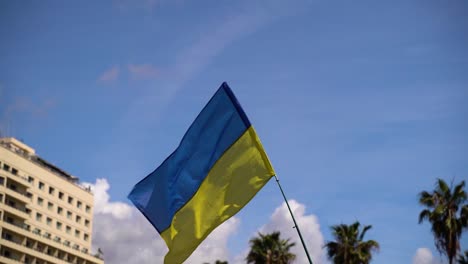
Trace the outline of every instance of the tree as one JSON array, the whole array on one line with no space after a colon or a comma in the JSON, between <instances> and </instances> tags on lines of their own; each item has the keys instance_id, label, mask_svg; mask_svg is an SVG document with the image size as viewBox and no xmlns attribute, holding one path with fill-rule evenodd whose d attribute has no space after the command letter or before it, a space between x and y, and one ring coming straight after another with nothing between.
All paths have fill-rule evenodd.
<instances>
[{"instance_id":1,"label":"tree","mask_svg":"<svg viewBox=\"0 0 468 264\"><path fill-rule=\"evenodd\" d=\"M450 187L443 179L437 179L435 189L433 192L422 191L419 195L419 204L427 208L420 212L419 219L420 224L426 221L430 222L436 248L442 254L447 256L450 264L453 264L458 252L460 248L460 239L464 229L468 228L468 213L467 194L464 189L465 185L465 180L453 187L453 182Z\"/></svg>"},{"instance_id":2,"label":"tree","mask_svg":"<svg viewBox=\"0 0 468 264\"><path fill-rule=\"evenodd\" d=\"M288 239L280 239L280 232L273 232L273 233L265 235L261 233L258 234L258 237L253 238L249 241L250 245L250 251L246 257L247 263L264 264L287 264L291 263L296 258L295 254L291 253L290 250L295 244Z\"/></svg>"},{"instance_id":3,"label":"tree","mask_svg":"<svg viewBox=\"0 0 468 264\"><path fill-rule=\"evenodd\" d=\"M360 223L357 221L350 225L343 224L332 226L332 234L335 240L327 242L324 247L327 249L328 258L336 264L369 264L372 258L372 253L379 250L380 247L377 241L372 240L364 241L364 237L367 231L373 227L370 225L364 226L361 232L359 229Z\"/></svg>"},{"instance_id":4,"label":"tree","mask_svg":"<svg viewBox=\"0 0 468 264\"><path fill-rule=\"evenodd\" d=\"M465 250L463 256L461 253L459 256L458 260L458 264L468 264L468 250Z\"/></svg>"},{"instance_id":5,"label":"tree","mask_svg":"<svg viewBox=\"0 0 468 264\"><path fill-rule=\"evenodd\" d=\"M215 264L228 264L228 261L224 261L216 260Z\"/></svg>"}]
</instances>

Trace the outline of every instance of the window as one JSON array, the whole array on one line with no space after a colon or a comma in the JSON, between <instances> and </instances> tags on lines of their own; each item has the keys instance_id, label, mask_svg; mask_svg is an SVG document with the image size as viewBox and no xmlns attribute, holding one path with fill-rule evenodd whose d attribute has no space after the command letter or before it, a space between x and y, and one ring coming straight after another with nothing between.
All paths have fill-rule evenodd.
<instances>
[{"instance_id":1,"label":"window","mask_svg":"<svg viewBox=\"0 0 468 264\"><path fill-rule=\"evenodd\" d=\"M49 202L48 203L48 208L49 210L53 210L53 203Z\"/></svg>"},{"instance_id":2,"label":"window","mask_svg":"<svg viewBox=\"0 0 468 264\"><path fill-rule=\"evenodd\" d=\"M50 195L54 195L55 189L53 187L49 187L49 193Z\"/></svg>"},{"instance_id":3,"label":"window","mask_svg":"<svg viewBox=\"0 0 468 264\"><path fill-rule=\"evenodd\" d=\"M17 175L18 174L18 170L14 168L13 167L11 172L13 175Z\"/></svg>"},{"instance_id":4,"label":"window","mask_svg":"<svg viewBox=\"0 0 468 264\"><path fill-rule=\"evenodd\" d=\"M86 219L85 220L85 226L88 227L89 227L90 221Z\"/></svg>"},{"instance_id":5,"label":"window","mask_svg":"<svg viewBox=\"0 0 468 264\"><path fill-rule=\"evenodd\" d=\"M42 215L40 213L36 213L36 220L40 222L41 220L42 222Z\"/></svg>"},{"instance_id":6,"label":"window","mask_svg":"<svg viewBox=\"0 0 468 264\"><path fill-rule=\"evenodd\" d=\"M26 196L31 199L33 196L33 194L29 192L28 193L27 191Z\"/></svg>"},{"instance_id":7,"label":"window","mask_svg":"<svg viewBox=\"0 0 468 264\"><path fill-rule=\"evenodd\" d=\"M84 234L84 240L87 241L89 240L89 235L88 234Z\"/></svg>"},{"instance_id":8,"label":"window","mask_svg":"<svg viewBox=\"0 0 468 264\"><path fill-rule=\"evenodd\" d=\"M56 227L59 231L60 230L62 229L62 223L60 222L56 222Z\"/></svg>"},{"instance_id":9,"label":"window","mask_svg":"<svg viewBox=\"0 0 468 264\"><path fill-rule=\"evenodd\" d=\"M73 203L73 198L72 197L68 197L68 203L71 204Z\"/></svg>"},{"instance_id":10,"label":"window","mask_svg":"<svg viewBox=\"0 0 468 264\"><path fill-rule=\"evenodd\" d=\"M34 182L34 178L32 176L28 176L28 181L29 183L33 183Z\"/></svg>"},{"instance_id":11,"label":"window","mask_svg":"<svg viewBox=\"0 0 468 264\"><path fill-rule=\"evenodd\" d=\"M86 207L85 211L88 213L90 213L90 206L86 205Z\"/></svg>"},{"instance_id":12,"label":"window","mask_svg":"<svg viewBox=\"0 0 468 264\"><path fill-rule=\"evenodd\" d=\"M43 190L45 185L44 184L43 182L39 182L38 187L40 190Z\"/></svg>"},{"instance_id":13,"label":"window","mask_svg":"<svg viewBox=\"0 0 468 264\"><path fill-rule=\"evenodd\" d=\"M75 237L80 237L80 231L76 230L75 231Z\"/></svg>"},{"instance_id":14,"label":"window","mask_svg":"<svg viewBox=\"0 0 468 264\"><path fill-rule=\"evenodd\" d=\"M10 166L6 164L3 164L3 170L8 171L10 170Z\"/></svg>"},{"instance_id":15,"label":"window","mask_svg":"<svg viewBox=\"0 0 468 264\"><path fill-rule=\"evenodd\" d=\"M7 233L5 233L5 238L6 240L13 241L12 235Z\"/></svg>"},{"instance_id":16,"label":"window","mask_svg":"<svg viewBox=\"0 0 468 264\"><path fill-rule=\"evenodd\" d=\"M2 177L0 177L0 185L3 185L4 183L4 178Z\"/></svg>"},{"instance_id":17,"label":"window","mask_svg":"<svg viewBox=\"0 0 468 264\"><path fill-rule=\"evenodd\" d=\"M72 213L69 211L67 211L67 217L68 219L72 219Z\"/></svg>"},{"instance_id":18,"label":"window","mask_svg":"<svg viewBox=\"0 0 468 264\"><path fill-rule=\"evenodd\" d=\"M69 234L71 233L71 227L67 226L66 227L66 233Z\"/></svg>"},{"instance_id":19,"label":"window","mask_svg":"<svg viewBox=\"0 0 468 264\"><path fill-rule=\"evenodd\" d=\"M33 243L29 240L27 240L26 243L26 247L31 248L33 247Z\"/></svg>"},{"instance_id":20,"label":"window","mask_svg":"<svg viewBox=\"0 0 468 264\"><path fill-rule=\"evenodd\" d=\"M63 211L63 208L59 207L57 207L57 213L61 215Z\"/></svg>"},{"instance_id":21,"label":"window","mask_svg":"<svg viewBox=\"0 0 468 264\"><path fill-rule=\"evenodd\" d=\"M77 208L81 209L82 205L83 204L79 201L77 201Z\"/></svg>"},{"instance_id":22,"label":"window","mask_svg":"<svg viewBox=\"0 0 468 264\"><path fill-rule=\"evenodd\" d=\"M81 217L77 215L76 217L76 221L77 223L81 223Z\"/></svg>"},{"instance_id":23,"label":"window","mask_svg":"<svg viewBox=\"0 0 468 264\"><path fill-rule=\"evenodd\" d=\"M59 192L59 194L58 196L60 197L58 198L63 200L64 195L63 192Z\"/></svg>"},{"instance_id":24,"label":"window","mask_svg":"<svg viewBox=\"0 0 468 264\"><path fill-rule=\"evenodd\" d=\"M43 199L39 197L38 196L37 203L38 205L42 206L43 204Z\"/></svg>"},{"instance_id":25,"label":"window","mask_svg":"<svg viewBox=\"0 0 468 264\"><path fill-rule=\"evenodd\" d=\"M49 227L52 223L52 219L48 217L47 217L46 222L48 226L49 224Z\"/></svg>"}]
</instances>

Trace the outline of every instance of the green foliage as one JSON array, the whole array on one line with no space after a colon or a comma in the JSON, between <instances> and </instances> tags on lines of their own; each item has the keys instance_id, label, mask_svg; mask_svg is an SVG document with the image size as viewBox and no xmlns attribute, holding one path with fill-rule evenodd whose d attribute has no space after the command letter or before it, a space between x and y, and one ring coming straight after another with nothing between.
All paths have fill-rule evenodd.
<instances>
[{"instance_id":1,"label":"green foliage","mask_svg":"<svg viewBox=\"0 0 468 264\"><path fill-rule=\"evenodd\" d=\"M434 236L435 244L438 251L442 254L447 256L450 264L454 263L455 258L460 248L460 239L464 229L468 228L468 213L467 194L464 189L465 185L465 180L454 187L450 186L442 179L437 179L435 189L433 192L422 191L419 195L419 204L427 208L420 212L419 219L420 224L427 220L431 225L431 230Z\"/></svg>"},{"instance_id":2,"label":"green foliage","mask_svg":"<svg viewBox=\"0 0 468 264\"><path fill-rule=\"evenodd\" d=\"M356 222L350 225L343 224L337 225L331 227L335 241L330 241L326 243L324 247L327 249L328 258L336 264L369 264L372 258L372 253L379 250L379 243L373 240L364 241L364 237L367 231L371 229L372 225L364 226L361 232L359 229L360 223L356 221Z\"/></svg>"},{"instance_id":3,"label":"green foliage","mask_svg":"<svg viewBox=\"0 0 468 264\"><path fill-rule=\"evenodd\" d=\"M252 238L249 243L251 248L246 259L247 263L264 264L287 264L291 263L297 257L289 250L296 244L290 242L289 239L284 240L280 238L280 232L273 232L273 233L265 235L261 233L258 234L258 237Z\"/></svg>"}]
</instances>

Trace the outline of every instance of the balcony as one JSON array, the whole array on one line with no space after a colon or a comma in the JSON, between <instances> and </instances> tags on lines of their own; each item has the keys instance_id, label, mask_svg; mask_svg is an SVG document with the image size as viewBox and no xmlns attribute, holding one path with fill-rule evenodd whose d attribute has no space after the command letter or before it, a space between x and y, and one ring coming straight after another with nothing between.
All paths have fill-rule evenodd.
<instances>
[{"instance_id":1,"label":"balcony","mask_svg":"<svg viewBox=\"0 0 468 264\"><path fill-rule=\"evenodd\" d=\"M27 209L24 209L10 205L11 204L6 203L4 209L5 207L5 210L14 215L26 220L27 219L29 219L30 213L31 212Z\"/></svg>"},{"instance_id":2,"label":"balcony","mask_svg":"<svg viewBox=\"0 0 468 264\"><path fill-rule=\"evenodd\" d=\"M4 249L5 250L9 251L10 253L9 255L3 255L4 259L5 258L9 260L5 262L7 263L24 263L20 260L22 260L24 256L24 251L17 249L21 247L21 243L19 241L15 241L11 235L10 236L3 234L1 238L2 241L0 243ZM11 256L11 252L15 252ZM5 263L3 262L0 261L0 263Z\"/></svg>"},{"instance_id":3,"label":"balcony","mask_svg":"<svg viewBox=\"0 0 468 264\"><path fill-rule=\"evenodd\" d=\"M76 249L74 250L76 253L71 252L72 247L70 242L65 239L62 243L60 238L56 236L53 238L47 233L43 233L38 230L40 229L32 229L27 225L12 224L12 223L5 222L5 228L13 232L18 234L32 239L51 246L58 249L71 254L71 253L82 258L86 260L87 263L95 263L99 264L104 262L102 259L97 257L86 250L80 250ZM24 245L21 246L35 252L39 252L46 255L45 253L36 249L29 248Z\"/></svg>"},{"instance_id":4,"label":"balcony","mask_svg":"<svg viewBox=\"0 0 468 264\"><path fill-rule=\"evenodd\" d=\"M31 203L31 197L24 193L20 192L20 191L9 187L5 187L5 194L6 194L26 204Z\"/></svg>"},{"instance_id":5,"label":"balcony","mask_svg":"<svg viewBox=\"0 0 468 264\"><path fill-rule=\"evenodd\" d=\"M20 261L15 259L6 257L4 256L0 256L0 263L16 263L21 264L24 263Z\"/></svg>"},{"instance_id":6,"label":"balcony","mask_svg":"<svg viewBox=\"0 0 468 264\"><path fill-rule=\"evenodd\" d=\"M7 240L3 238L2 242L2 246L5 246L19 252L26 253L32 256L51 263L56 263L57 259L52 256L50 256L42 252L38 249L29 248L24 245L20 243L14 242L16 241ZM5 262L8 263L10 262Z\"/></svg>"}]
</instances>

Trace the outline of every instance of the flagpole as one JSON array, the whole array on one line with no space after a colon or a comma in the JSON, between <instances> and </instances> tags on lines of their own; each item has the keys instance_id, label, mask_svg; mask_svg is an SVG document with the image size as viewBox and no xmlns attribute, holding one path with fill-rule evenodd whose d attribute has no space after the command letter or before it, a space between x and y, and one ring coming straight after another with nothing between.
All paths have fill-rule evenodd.
<instances>
[{"instance_id":1,"label":"flagpole","mask_svg":"<svg viewBox=\"0 0 468 264\"><path fill-rule=\"evenodd\" d=\"M297 224L294 216L287 199L281 186L278 178L275 174L274 176L276 181L278 185L284 199L291 215L294 223L294 228L296 229L301 241L310 264L313 264L312 260L310 256L304 241L298 225Z\"/></svg>"}]
</instances>

